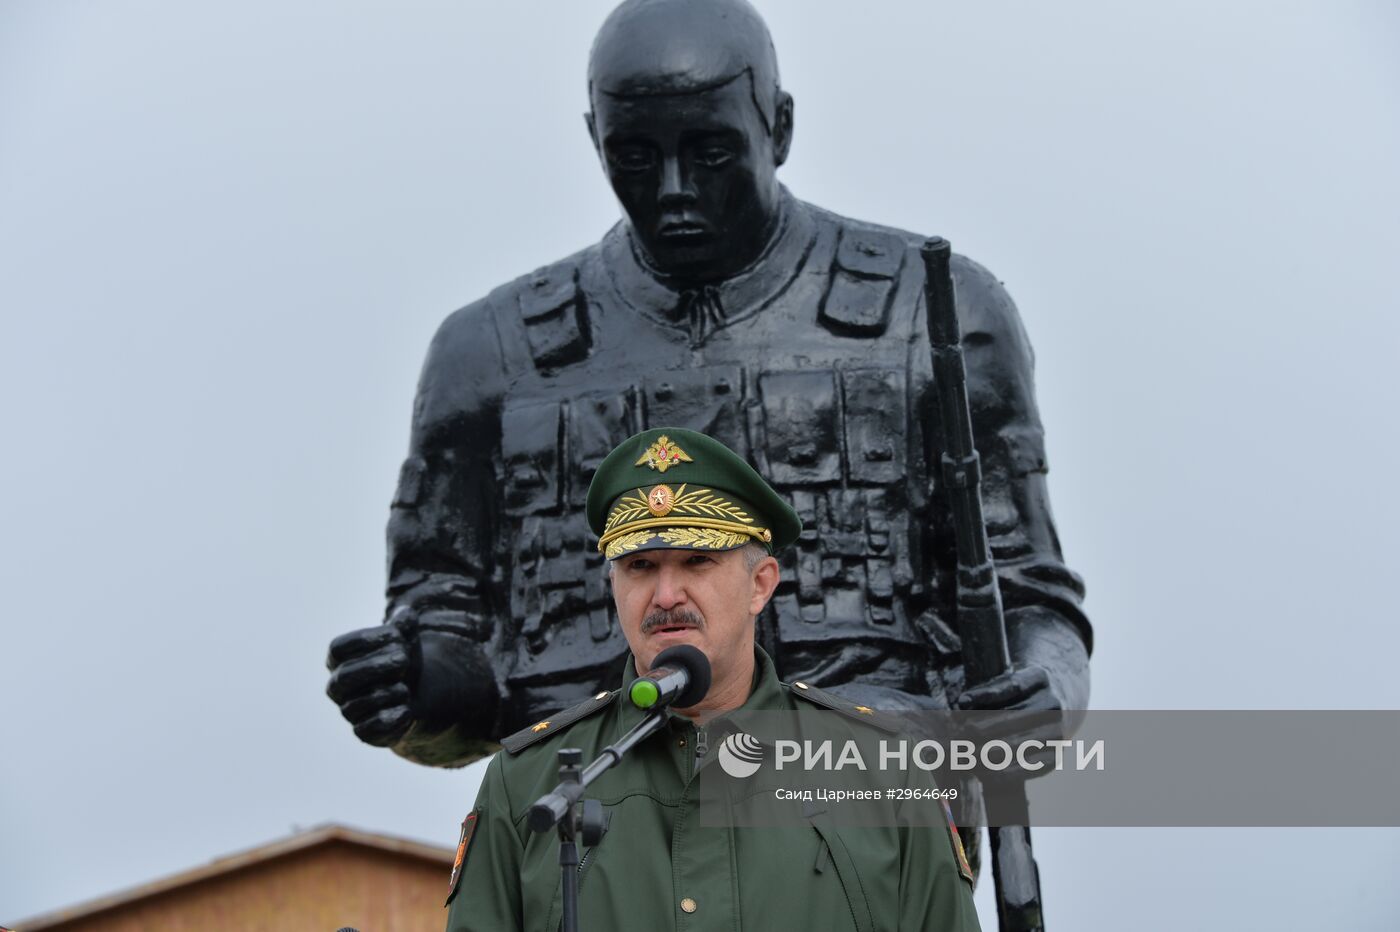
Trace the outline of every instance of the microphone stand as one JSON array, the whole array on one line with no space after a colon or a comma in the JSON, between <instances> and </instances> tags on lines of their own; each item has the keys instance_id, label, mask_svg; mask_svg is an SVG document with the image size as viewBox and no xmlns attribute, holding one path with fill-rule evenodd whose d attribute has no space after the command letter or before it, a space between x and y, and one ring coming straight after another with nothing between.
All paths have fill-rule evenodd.
<instances>
[{"instance_id":1,"label":"microphone stand","mask_svg":"<svg viewBox=\"0 0 1400 932\"><path fill-rule=\"evenodd\" d=\"M664 706L656 706L648 715L613 744L606 747L594 761L581 769L582 751L577 748L563 748L558 751L560 781L553 791L538 799L529 810L528 823L532 831L543 834L556 826L560 843L559 854L562 888L562 907L561 932L578 932L578 852L576 838L589 846L598 844L606 829L606 820L601 803L594 799L579 802L586 787L604 772L620 761L623 755L644 739L659 730L665 722L666 715Z\"/></svg>"}]
</instances>

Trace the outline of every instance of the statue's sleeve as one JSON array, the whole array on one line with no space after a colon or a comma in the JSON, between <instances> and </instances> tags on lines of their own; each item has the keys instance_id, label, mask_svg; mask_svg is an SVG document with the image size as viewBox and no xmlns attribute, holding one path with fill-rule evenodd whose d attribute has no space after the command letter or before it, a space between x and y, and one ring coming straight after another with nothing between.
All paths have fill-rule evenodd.
<instances>
[{"instance_id":1,"label":"statue's sleeve","mask_svg":"<svg viewBox=\"0 0 1400 932\"><path fill-rule=\"evenodd\" d=\"M459 667L469 656L474 675L491 677L499 701L500 671L481 668L510 635L497 551L501 516L496 465L500 449L499 404L503 368L490 298L458 310L441 325L432 342L423 367L414 404L409 453L402 466L387 528L387 620L411 626L419 636L450 646L446 651L424 651L423 690L447 689L452 680L468 673ZM481 714L471 728L476 738L489 739L496 729L494 702L490 714ZM418 698L431 708L430 695ZM433 664L457 669L427 669Z\"/></svg>"},{"instance_id":2,"label":"statue's sleeve","mask_svg":"<svg viewBox=\"0 0 1400 932\"><path fill-rule=\"evenodd\" d=\"M1084 581L1065 564L1052 513L1048 491L1045 437L1035 399L1033 351L1016 307L1003 285L983 267L964 257L954 256L953 267L976 446L982 458L984 514L1008 620L1013 620L1016 612L1049 610L1068 621L1082 638L1087 650L1092 648L1092 627L1082 608Z\"/></svg>"}]
</instances>

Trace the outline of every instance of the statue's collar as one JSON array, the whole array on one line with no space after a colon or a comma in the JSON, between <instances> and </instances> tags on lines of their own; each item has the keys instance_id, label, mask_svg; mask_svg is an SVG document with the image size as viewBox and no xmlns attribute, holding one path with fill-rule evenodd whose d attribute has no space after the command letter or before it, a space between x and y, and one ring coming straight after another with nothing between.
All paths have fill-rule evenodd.
<instances>
[{"instance_id":1,"label":"statue's collar","mask_svg":"<svg viewBox=\"0 0 1400 932\"><path fill-rule=\"evenodd\" d=\"M602 260L612 286L624 303L665 325L689 333L692 346L700 346L713 331L758 313L788 288L800 272L815 240L817 227L809 211L783 187L777 231L764 253L749 268L730 278L700 287L687 287L659 275L641 261L626 223L619 223L602 239Z\"/></svg>"}]
</instances>

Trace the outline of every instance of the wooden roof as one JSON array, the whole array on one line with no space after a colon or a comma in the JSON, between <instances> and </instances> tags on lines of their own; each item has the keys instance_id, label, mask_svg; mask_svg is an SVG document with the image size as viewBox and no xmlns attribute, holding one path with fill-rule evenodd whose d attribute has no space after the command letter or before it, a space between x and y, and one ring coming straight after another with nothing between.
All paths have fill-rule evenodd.
<instances>
[{"instance_id":1,"label":"wooden roof","mask_svg":"<svg viewBox=\"0 0 1400 932\"><path fill-rule=\"evenodd\" d=\"M328 823L273 842L216 859L204 865L113 894L39 916L15 924L16 932L37 932L55 925L109 910L206 880L319 846L335 843L346 843L429 862L436 866L451 867L455 854L454 850L405 839Z\"/></svg>"}]
</instances>

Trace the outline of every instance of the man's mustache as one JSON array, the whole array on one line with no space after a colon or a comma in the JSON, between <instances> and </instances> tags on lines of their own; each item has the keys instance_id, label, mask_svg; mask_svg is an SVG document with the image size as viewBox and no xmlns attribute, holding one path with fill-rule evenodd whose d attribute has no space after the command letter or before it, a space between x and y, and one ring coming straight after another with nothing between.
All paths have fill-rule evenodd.
<instances>
[{"instance_id":1,"label":"man's mustache","mask_svg":"<svg viewBox=\"0 0 1400 932\"><path fill-rule=\"evenodd\" d=\"M641 630L643 634L649 633L655 629L683 625L699 628L703 626L703 618L693 611L683 610L657 610L647 615L642 623Z\"/></svg>"}]
</instances>

